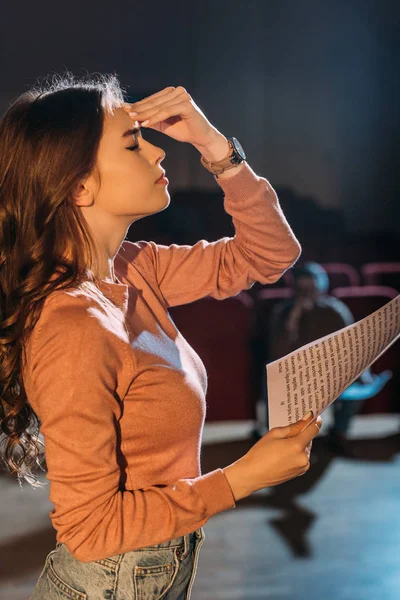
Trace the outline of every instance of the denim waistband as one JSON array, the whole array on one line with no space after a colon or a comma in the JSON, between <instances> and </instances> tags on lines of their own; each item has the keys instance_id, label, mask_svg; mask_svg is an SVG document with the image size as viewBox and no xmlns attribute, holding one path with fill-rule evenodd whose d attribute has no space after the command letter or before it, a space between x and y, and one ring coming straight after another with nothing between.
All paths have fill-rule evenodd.
<instances>
[{"instance_id":1,"label":"denim waistband","mask_svg":"<svg viewBox=\"0 0 400 600\"><path fill-rule=\"evenodd\" d=\"M200 539L205 537L203 527L201 527L196 530L187 534L156 544L135 549L130 552L136 552L156 550L162 548L167 548L184 547L183 556L185 556L189 550L190 542L195 538ZM56 549L61 546L63 542L56 541ZM120 555L115 555L117 556L107 558L115 558ZM128 551L123 554L128 554Z\"/></svg>"}]
</instances>

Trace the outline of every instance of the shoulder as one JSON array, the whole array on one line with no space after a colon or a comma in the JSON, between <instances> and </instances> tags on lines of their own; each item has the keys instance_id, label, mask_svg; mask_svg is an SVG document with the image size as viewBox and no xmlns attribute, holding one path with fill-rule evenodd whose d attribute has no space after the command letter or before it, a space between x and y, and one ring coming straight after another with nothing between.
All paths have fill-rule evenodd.
<instances>
[{"instance_id":1,"label":"shoulder","mask_svg":"<svg viewBox=\"0 0 400 600\"><path fill-rule=\"evenodd\" d=\"M63 339L68 339L72 336L82 338L90 335L94 339L104 336L109 327L108 322L115 307L93 284L86 282L81 288L70 290L57 290L53 292L46 298L39 318L34 329L35 338L42 334L49 335L53 334L62 335Z\"/></svg>"},{"instance_id":2,"label":"shoulder","mask_svg":"<svg viewBox=\"0 0 400 600\"><path fill-rule=\"evenodd\" d=\"M320 307L337 315L341 317L346 325L351 324L355 321L350 310L345 303L336 297L327 295L320 298L319 303Z\"/></svg>"},{"instance_id":3,"label":"shoulder","mask_svg":"<svg viewBox=\"0 0 400 600\"><path fill-rule=\"evenodd\" d=\"M149 279L156 280L157 265L159 258L159 254L160 246L153 241L147 241L143 240L132 242L128 240L124 240L121 245L114 262L117 274L122 273L126 274L129 270L129 266L133 267L147 280Z\"/></svg>"},{"instance_id":4,"label":"shoulder","mask_svg":"<svg viewBox=\"0 0 400 600\"><path fill-rule=\"evenodd\" d=\"M130 263L142 260L153 260L155 255L157 254L157 245L155 242L151 241L142 240L134 242L128 240L124 240L121 245L116 257L117 260L124 259Z\"/></svg>"}]
</instances>

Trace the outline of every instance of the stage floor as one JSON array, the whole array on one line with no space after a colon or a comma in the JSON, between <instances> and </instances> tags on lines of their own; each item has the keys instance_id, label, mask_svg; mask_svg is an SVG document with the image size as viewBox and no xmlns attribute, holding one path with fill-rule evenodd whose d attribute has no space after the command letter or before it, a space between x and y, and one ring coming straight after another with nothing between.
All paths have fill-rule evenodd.
<instances>
[{"instance_id":1,"label":"stage floor","mask_svg":"<svg viewBox=\"0 0 400 600\"><path fill-rule=\"evenodd\" d=\"M323 429L313 445L311 469L307 474L280 486L263 490L239 502L236 508L213 517L205 526L206 540L201 549L196 578L192 593L192 600L377 600L398 600L400 596L400 420L399 415L365 415L356 417L350 434L357 459L338 458L327 450L323 439L330 417L325 413ZM48 487L34 490L26 483L21 490L16 481L3 473L0 479L0 600L28 600L44 563L45 556L55 546L55 533L47 516L53 505L47 500ZM252 422L207 424L204 431L202 454L202 473L231 463L244 454L255 441L251 438Z\"/></svg>"}]
</instances>

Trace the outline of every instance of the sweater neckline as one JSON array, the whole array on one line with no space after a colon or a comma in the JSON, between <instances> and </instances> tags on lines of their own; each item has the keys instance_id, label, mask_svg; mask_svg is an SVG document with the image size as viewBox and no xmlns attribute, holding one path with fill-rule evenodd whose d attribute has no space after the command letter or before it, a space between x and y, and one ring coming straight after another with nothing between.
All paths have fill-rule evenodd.
<instances>
[{"instance_id":1,"label":"sweater neckline","mask_svg":"<svg viewBox=\"0 0 400 600\"><path fill-rule=\"evenodd\" d=\"M116 276L116 280L118 281L112 282L104 280L100 280L100 283L110 285L124 285Z\"/></svg>"},{"instance_id":2,"label":"sweater neckline","mask_svg":"<svg viewBox=\"0 0 400 600\"><path fill-rule=\"evenodd\" d=\"M99 280L98 284L99 288L105 296L115 303L124 313L127 311L130 286L121 282L117 283L111 282L107 282L103 280ZM120 278L117 279L120 281Z\"/></svg>"},{"instance_id":3,"label":"sweater neckline","mask_svg":"<svg viewBox=\"0 0 400 600\"><path fill-rule=\"evenodd\" d=\"M117 282L111 282L103 280L99 280L98 282L102 289L109 289L116 292L116 293L120 292L124 292L128 289L128 285L122 282L121 282L119 278L117 278Z\"/></svg>"}]
</instances>

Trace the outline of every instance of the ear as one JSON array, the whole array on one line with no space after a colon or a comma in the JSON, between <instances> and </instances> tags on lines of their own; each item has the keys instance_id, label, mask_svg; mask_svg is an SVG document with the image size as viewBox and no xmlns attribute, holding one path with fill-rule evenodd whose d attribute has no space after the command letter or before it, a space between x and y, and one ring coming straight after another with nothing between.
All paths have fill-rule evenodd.
<instances>
[{"instance_id":1,"label":"ear","mask_svg":"<svg viewBox=\"0 0 400 600\"><path fill-rule=\"evenodd\" d=\"M89 186L87 186L87 182L80 181L75 187L72 194L72 197L76 205L82 207L91 206L94 201L93 194Z\"/></svg>"}]
</instances>

